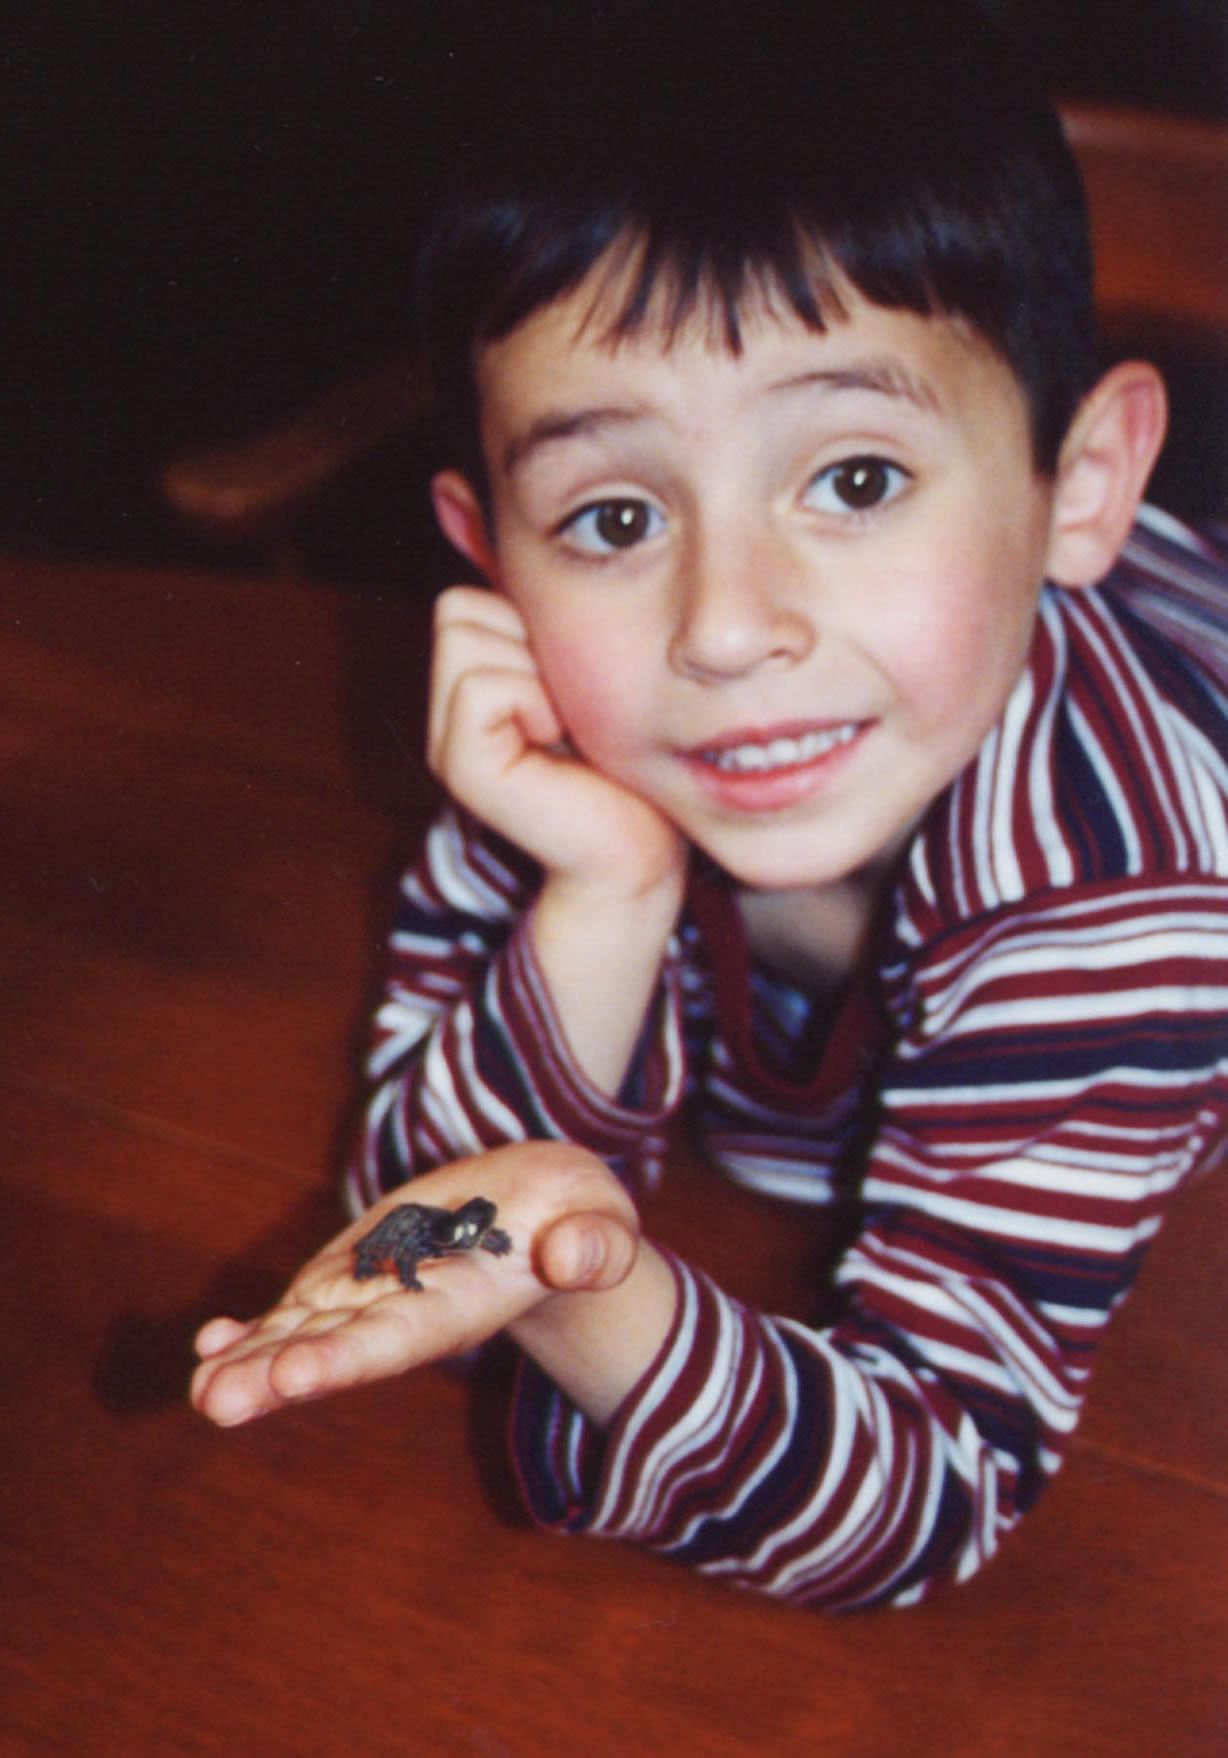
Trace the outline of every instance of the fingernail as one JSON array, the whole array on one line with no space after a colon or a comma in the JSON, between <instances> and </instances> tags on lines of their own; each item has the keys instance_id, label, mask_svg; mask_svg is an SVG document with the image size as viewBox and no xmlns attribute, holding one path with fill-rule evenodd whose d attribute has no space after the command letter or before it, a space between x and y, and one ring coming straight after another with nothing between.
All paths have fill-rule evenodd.
<instances>
[{"instance_id":1,"label":"fingernail","mask_svg":"<svg viewBox=\"0 0 1228 1758\"><path fill-rule=\"evenodd\" d=\"M604 1253L601 1239L596 1230L590 1227L582 1232L576 1254L574 1280L585 1281L592 1277L602 1266Z\"/></svg>"}]
</instances>

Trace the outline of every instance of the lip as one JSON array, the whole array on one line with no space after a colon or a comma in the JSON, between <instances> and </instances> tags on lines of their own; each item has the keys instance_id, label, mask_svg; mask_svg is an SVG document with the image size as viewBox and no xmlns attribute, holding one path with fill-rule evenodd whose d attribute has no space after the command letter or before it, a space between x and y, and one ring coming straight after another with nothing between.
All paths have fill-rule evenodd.
<instances>
[{"instance_id":1,"label":"lip","mask_svg":"<svg viewBox=\"0 0 1228 1758\"><path fill-rule=\"evenodd\" d=\"M789 807L829 784L847 766L863 742L873 722L853 719L818 722L792 722L769 727L744 728L726 732L683 753L690 769L710 796L725 806L741 812L770 812Z\"/></svg>"}]
</instances>

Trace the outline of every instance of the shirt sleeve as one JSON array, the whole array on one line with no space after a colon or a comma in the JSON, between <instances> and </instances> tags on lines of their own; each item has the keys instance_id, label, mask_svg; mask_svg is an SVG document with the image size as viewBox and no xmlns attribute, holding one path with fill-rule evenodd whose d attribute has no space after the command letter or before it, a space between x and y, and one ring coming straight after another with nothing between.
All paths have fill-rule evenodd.
<instances>
[{"instance_id":1,"label":"shirt sleeve","mask_svg":"<svg viewBox=\"0 0 1228 1758\"><path fill-rule=\"evenodd\" d=\"M512 1432L526 1498L536 1518L555 1527L635 1540L711 1574L805 1603L847 1609L883 1600L906 1604L981 1567L1058 1468L1080 1414L1096 1345L1132 1282L1178 1183L1220 1157L1228 1130L1228 904L1223 883L1150 886L1143 883L969 922L931 950L907 1000L906 1023L880 1079L881 1116L864 1178L865 1226L836 1271L848 1301L841 1322L824 1330L751 1311L676 1259L676 1323L657 1360L601 1435L531 1366L523 1374Z\"/></svg>"},{"instance_id":2,"label":"shirt sleeve","mask_svg":"<svg viewBox=\"0 0 1228 1758\"><path fill-rule=\"evenodd\" d=\"M612 1100L587 1079L574 1061L536 960L526 921L540 879L532 864L456 809L447 809L428 835L421 860L404 878L368 1065L371 1087L359 1142L347 1175L346 1197L353 1213L418 1173L498 1145L529 1139L565 1139L587 1147L618 1166L660 1158L663 1125L678 1103L685 1071L675 981L667 968L622 1092Z\"/></svg>"}]
</instances>

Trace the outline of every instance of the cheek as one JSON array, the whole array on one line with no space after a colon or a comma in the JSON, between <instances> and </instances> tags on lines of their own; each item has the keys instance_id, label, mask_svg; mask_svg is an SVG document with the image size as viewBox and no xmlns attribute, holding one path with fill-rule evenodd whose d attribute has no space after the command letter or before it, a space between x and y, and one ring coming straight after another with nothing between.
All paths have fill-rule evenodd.
<instances>
[{"instance_id":1,"label":"cheek","mask_svg":"<svg viewBox=\"0 0 1228 1758\"><path fill-rule=\"evenodd\" d=\"M644 683L645 670L635 651L591 627L547 631L534 635L534 650L548 691L574 747L597 767L616 772L621 758L633 748L644 717L637 687Z\"/></svg>"},{"instance_id":2,"label":"cheek","mask_svg":"<svg viewBox=\"0 0 1228 1758\"><path fill-rule=\"evenodd\" d=\"M988 726L1000 711L1025 661L1031 637L1040 582L1039 569L1028 544L977 542L972 534L967 544L935 555L923 578L902 569L887 612L876 619L878 662L890 676L896 692L918 719L932 726L957 721L966 727Z\"/></svg>"},{"instance_id":3,"label":"cheek","mask_svg":"<svg viewBox=\"0 0 1228 1758\"><path fill-rule=\"evenodd\" d=\"M1001 622L991 623L980 615L980 606L969 607L968 614L942 614L946 606L933 608L928 617L899 622L894 628L894 677L900 691L921 718L930 723L947 721L954 713L977 717L982 710L992 715L1001 699L1005 679L1017 671L1016 645Z\"/></svg>"}]
</instances>

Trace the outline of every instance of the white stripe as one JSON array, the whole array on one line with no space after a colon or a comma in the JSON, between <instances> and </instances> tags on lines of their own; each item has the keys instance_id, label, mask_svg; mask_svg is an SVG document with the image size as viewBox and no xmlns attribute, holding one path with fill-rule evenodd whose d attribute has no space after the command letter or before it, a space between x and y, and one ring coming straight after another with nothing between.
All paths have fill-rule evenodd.
<instances>
[{"instance_id":1,"label":"white stripe","mask_svg":"<svg viewBox=\"0 0 1228 1758\"><path fill-rule=\"evenodd\" d=\"M1199 555L1203 552L1195 533L1183 522L1163 508L1150 502L1141 502L1136 511L1136 523L1162 540ZM1140 565L1149 571L1154 567L1156 559L1149 549L1143 549L1132 535L1123 547L1123 554L1140 553Z\"/></svg>"},{"instance_id":2,"label":"white stripe","mask_svg":"<svg viewBox=\"0 0 1228 1758\"><path fill-rule=\"evenodd\" d=\"M1110 802L1113 817L1126 845L1126 872L1134 876L1142 871L1141 844L1123 790L1112 765L1078 704L1072 698L1067 705L1067 712L1079 738L1079 742Z\"/></svg>"},{"instance_id":3,"label":"white stripe","mask_svg":"<svg viewBox=\"0 0 1228 1758\"><path fill-rule=\"evenodd\" d=\"M1074 1430L1082 1397L1053 1372L1046 1357L1056 1348L1055 1339L1017 1302L1009 1316L995 1302L984 1299L972 1279L922 1280L935 1274L932 1266L909 1267L907 1260L915 1254L900 1253L895 1256L901 1267L895 1271L864 1254L843 1281L880 1288L920 1314L934 1315L977 1340L990 1354L979 1353L931 1336L922 1319L909 1333L913 1347L937 1368L946 1367L996 1391L1021 1399L1035 1408L1050 1427L1062 1433Z\"/></svg>"},{"instance_id":4,"label":"white stripe","mask_svg":"<svg viewBox=\"0 0 1228 1758\"><path fill-rule=\"evenodd\" d=\"M605 1482L594 1512L594 1523L598 1528L614 1530L612 1523L613 1511L623 1496L623 1484L639 1435L659 1401L660 1393L654 1396L642 1395L633 1400L629 1419L607 1465ZM668 1388L676 1381L695 1345L698 1313L698 1298L695 1284L689 1272L681 1274L680 1309L674 1341L654 1383L657 1388ZM623 1525L629 1534L642 1507L648 1503L647 1472L641 1469L638 1480L638 1490L631 1516Z\"/></svg>"},{"instance_id":5,"label":"white stripe","mask_svg":"<svg viewBox=\"0 0 1228 1758\"><path fill-rule=\"evenodd\" d=\"M1059 1141L1034 1140L1026 1133L1011 1144L995 1136L990 1143L978 1137L969 1141L946 1139L914 1148L910 1136L897 1130L876 1146L875 1160L901 1174L927 1183L951 1184L971 1178L995 1179L999 1168L1017 1159L1026 1169L1014 1183L1018 1187L1047 1188L1044 1167L1056 1167L1054 1190L1074 1189L1074 1174L1101 1173L1112 1175L1118 1184L1117 1201L1177 1185L1202 1141L1197 1131L1184 1131L1179 1144L1158 1155L1145 1131L1140 1131L1134 1153L1109 1153L1089 1147L1075 1155L1063 1129Z\"/></svg>"},{"instance_id":6,"label":"white stripe","mask_svg":"<svg viewBox=\"0 0 1228 1758\"><path fill-rule=\"evenodd\" d=\"M1001 721L1002 737L993 773L994 793L990 826L990 851L997 898L1014 902L1023 896L1025 887L1012 831L1015 803L1019 782L1018 769L1021 739L1027 729L1032 712L1035 690L1031 672L1025 670L1008 700Z\"/></svg>"},{"instance_id":7,"label":"white stripe","mask_svg":"<svg viewBox=\"0 0 1228 1758\"><path fill-rule=\"evenodd\" d=\"M766 1570L773 1555L818 1519L847 1472L858 1427L857 1408L868 1397L881 1399L881 1392L832 1349L822 1347L815 1334L787 1320L777 1320L780 1329L790 1329L803 1338L816 1354L821 1355L833 1381L832 1406L833 1419L826 1459L813 1493L785 1525L772 1528L752 1555L718 1565L709 1572L717 1574L733 1571L760 1574ZM860 1495L825 1549L839 1542L852 1520L861 1518L857 1508L868 1494L879 1495L883 1485L874 1469L867 1471ZM782 1364L791 1383L795 1380L796 1369L782 1354ZM790 1383L790 1403L795 1404L797 1394Z\"/></svg>"},{"instance_id":8,"label":"white stripe","mask_svg":"<svg viewBox=\"0 0 1228 1758\"><path fill-rule=\"evenodd\" d=\"M1184 865L1189 859L1189 847L1183 826L1169 799L1169 791L1155 756L1153 741L1149 738L1134 699L1135 694L1144 695L1154 709L1156 702L1156 690L1133 652L1125 645L1123 633L1101 601L1074 599L1071 612L1082 621L1088 641L1114 679L1116 700L1129 725L1136 750L1140 752L1148 777L1148 796L1164 817L1179 864Z\"/></svg>"},{"instance_id":9,"label":"white stripe","mask_svg":"<svg viewBox=\"0 0 1228 1758\"><path fill-rule=\"evenodd\" d=\"M476 1018L472 1006L466 1005L456 1009L452 1015L452 1028L455 1035L455 1060L463 1076L470 1107L504 1139L510 1142L525 1139L527 1132L524 1122L512 1108L499 1097L481 1076L477 1064Z\"/></svg>"},{"instance_id":10,"label":"white stripe","mask_svg":"<svg viewBox=\"0 0 1228 1758\"><path fill-rule=\"evenodd\" d=\"M1109 1315L1100 1308L1073 1307L1058 1303L1045 1301L1038 1302L1037 1309L1047 1321L1066 1330L1081 1330L1090 1334L1098 1334L1106 1328Z\"/></svg>"},{"instance_id":11,"label":"white stripe","mask_svg":"<svg viewBox=\"0 0 1228 1758\"><path fill-rule=\"evenodd\" d=\"M1114 1202L1138 1199L1142 1194L1138 1172L1139 1156L1098 1154L1096 1167L1079 1167L1060 1160L1061 1148L1055 1145L1050 1151L1052 1158L1044 1151L1047 1144L1039 1143L1029 1149L1029 1154L991 1161L976 1169L976 1176L986 1182L1018 1188L1050 1191ZM1169 1178L1161 1177L1161 1183L1171 1182L1170 1155L1165 1158ZM893 1157L898 1164L910 1164L908 1159L902 1155ZM1155 1162L1148 1154L1144 1162L1150 1172ZM919 1169L929 1162L911 1161Z\"/></svg>"},{"instance_id":12,"label":"white stripe","mask_svg":"<svg viewBox=\"0 0 1228 1758\"><path fill-rule=\"evenodd\" d=\"M997 1359L941 1341L924 1334L913 1333L914 1347L938 1371L948 1371L1012 1398L1018 1397L1020 1389L1015 1378L1008 1374ZM966 1316L960 1314L960 1323L968 1329Z\"/></svg>"},{"instance_id":13,"label":"white stripe","mask_svg":"<svg viewBox=\"0 0 1228 1758\"><path fill-rule=\"evenodd\" d=\"M737 1184L776 1197L814 1206L830 1206L836 1198L831 1167L814 1162L814 1143L798 1140L798 1158L791 1160L783 1156L777 1159L752 1154L719 1152L721 1169Z\"/></svg>"},{"instance_id":14,"label":"white stripe","mask_svg":"<svg viewBox=\"0 0 1228 1758\"><path fill-rule=\"evenodd\" d=\"M957 983L962 991L984 974L1010 970L1015 959L1034 950L1048 951L1053 969L1064 969L1074 949L1101 948L1110 956L1115 947L1148 946L1161 934L1180 946L1189 941L1189 956L1228 956L1228 891L1221 891L1217 900L1204 909L1186 903L1174 905L1166 893L1159 893L1167 907L1157 909L1151 899L1131 889L1121 900L1120 912L1113 918L1097 920L1085 927L1072 925L1055 916L1032 916L1027 922L989 931L980 941L943 963L935 963L926 974L936 993L945 996Z\"/></svg>"},{"instance_id":15,"label":"white stripe","mask_svg":"<svg viewBox=\"0 0 1228 1758\"><path fill-rule=\"evenodd\" d=\"M1223 1014L1228 1008L1228 987L1193 985L1159 984L1127 990L1110 990L1093 996L1031 996L1026 999L966 1008L947 1024L945 1034L948 1040L981 1032L1007 1033L1041 1025L1079 1023L1091 1025L1115 1019L1139 1019L1157 1015Z\"/></svg>"},{"instance_id":16,"label":"white stripe","mask_svg":"<svg viewBox=\"0 0 1228 1758\"><path fill-rule=\"evenodd\" d=\"M369 1079L381 1080L392 1065L402 1060L418 1045L439 1020L441 1008L428 1005L414 1008L397 1001L386 1003L377 1010L374 1023L380 1035L370 1051L366 1065Z\"/></svg>"},{"instance_id":17,"label":"white stripe","mask_svg":"<svg viewBox=\"0 0 1228 1758\"><path fill-rule=\"evenodd\" d=\"M983 1118L995 1107L1065 1100L1083 1094L1100 1085L1124 1080L1141 1089L1178 1095L1189 1087L1203 1091L1219 1065L1213 1063L1190 1070L1155 1070L1113 1065L1089 1075L1058 1079L1025 1079L1017 1082L933 1085L917 1091L910 1087L884 1087L882 1095L883 1108L889 1115L893 1108L921 1115L946 1111L958 1106L977 1105Z\"/></svg>"},{"instance_id":18,"label":"white stripe","mask_svg":"<svg viewBox=\"0 0 1228 1758\"><path fill-rule=\"evenodd\" d=\"M1054 674L1053 683L1037 717L1037 732L1033 746L1028 779L1030 804L1034 828L1046 862L1050 884L1069 885L1075 877L1073 860L1056 818L1054 809L1052 747L1058 705L1063 696L1068 663L1068 646L1065 623L1054 604L1047 597L1042 599L1041 612L1054 648Z\"/></svg>"},{"instance_id":19,"label":"white stripe","mask_svg":"<svg viewBox=\"0 0 1228 1758\"><path fill-rule=\"evenodd\" d=\"M701 1451L699 1442L688 1439L688 1450L696 1454L692 1470L677 1473L670 1486L671 1498L685 1499L686 1485L697 1475L706 1475L712 1466L711 1442L719 1436L736 1436L740 1433L748 1411L753 1408L768 1370L767 1355L774 1356L784 1397L774 1414L776 1418L776 1439L754 1471L738 1482L736 1500L720 1508L720 1518L727 1519L752 1501L760 1485L776 1466L792 1444L798 1409L796 1377L769 1325L762 1332L763 1350L757 1353L750 1385L736 1412L722 1412L720 1423L709 1425ZM702 1508L686 1525L677 1541L668 1550L682 1549L693 1540L695 1534L713 1515Z\"/></svg>"},{"instance_id":20,"label":"white stripe","mask_svg":"<svg viewBox=\"0 0 1228 1758\"><path fill-rule=\"evenodd\" d=\"M452 959L455 943L451 937L437 934L420 933L401 928L394 928L388 943L391 950L415 959L423 959L435 964L441 957ZM415 981L438 978L440 974L429 968L415 974ZM479 949L483 954L488 950L484 944L480 944Z\"/></svg>"},{"instance_id":21,"label":"white stripe","mask_svg":"<svg viewBox=\"0 0 1228 1758\"><path fill-rule=\"evenodd\" d=\"M991 861L992 788L994 772L998 763L1002 744L1000 728L995 726L984 741L973 777L974 801L973 826L973 863L979 895L977 902L982 906L992 902L995 893L994 878ZM966 896L961 899L962 913L972 913L973 900ZM964 861L957 856L952 870L962 875ZM956 817L953 813L953 830Z\"/></svg>"},{"instance_id":22,"label":"white stripe","mask_svg":"<svg viewBox=\"0 0 1228 1758\"><path fill-rule=\"evenodd\" d=\"M574 1418L567 1426L565 1449L566 1462L565 1467L570 1485L579 1490L582 1481L580 1465L585 1427L583 1419L577 1411Z\"/></svg>"},{"instance_id":23,"label":"white stripe","mask_svg":"<svg viewBox=\"0 0 1228 1758\"><path fill-rule=\"evenodd\" d=\"M887 1178L876 1176L866 1179L864 1191L865 1201L900 1203L973 1230L1005 1239L1041 1245L1059 1245L1072 1252L1085 1251L1117 1256L1135 1244L1154 1235L1160 1224L1160 1216L1140 1216L1127 1225L1117 1226L1048 1215L1032 1215L950 1195L938 1188L920 1189L912 1185L897 1185Z\"/></svg>"},{"instance_id":24,"label":"white stripe","mask_svg":"<svg viewBox=\"0 0 1228 1758\"><path fill-rule=\"evenodd\" d=\"M1223 964L1228 957L1228 915L1205 930L1165 918L1109 937L1088 935L1018 938L988 952L960 980L932 996L926 1006L926 1027L930 1035L946 1035L954 1019L961 1028L982 1010L966 1006L969 996L993 986L1025 980L1037 975L1058 976L1073 972L1114 972L1177 961ZM1078 1005L1095 1021L1111 996L1097 994L1053 997L1066 1009ZM1031 993L996 1005L1000 1008L1029 1009L1044 1005L1047 998ZM1169 985L1166 992L1188 995L1218 995L1224 991L1191 985L1186 989ZM1165 992L1159 984L1154 992Z\"/></svg>"},{"instance_id":25,"label":"white stripe","mask_svg":"<svg viewBox=\"0 0 1228 1758\"><path fill-rule=\"evenodd\" d=\"M425 842L425 858L431 877L441 896L450 906L480 915L492 922L506 920L517 912L506 893L481 877L468 857L464 836L455 814L448 810L430 827Z\"/></svg>"},{"instance_id":26,"label":"white stripe","mask_svg":"<svg viewBox=\"0 0 1228 1758\"><path fill-rule=\"evenodd\" d=\"M1153 921L1179 925L1190 921L1198 928L1223 932L1228 921L1228 897L1222 884L1214 881L1203 883L1130 884L1113 897L1063 901L1031 912L1023 922L991 922L984 936L948 956L927 960L926 979L938 986L1001 943L1064 942L1068 938L1100 936L1131 930L1136 933ZM1069 925L1089 915L1096 919L1084 930Z\"/></svg>"}]
</instances>

